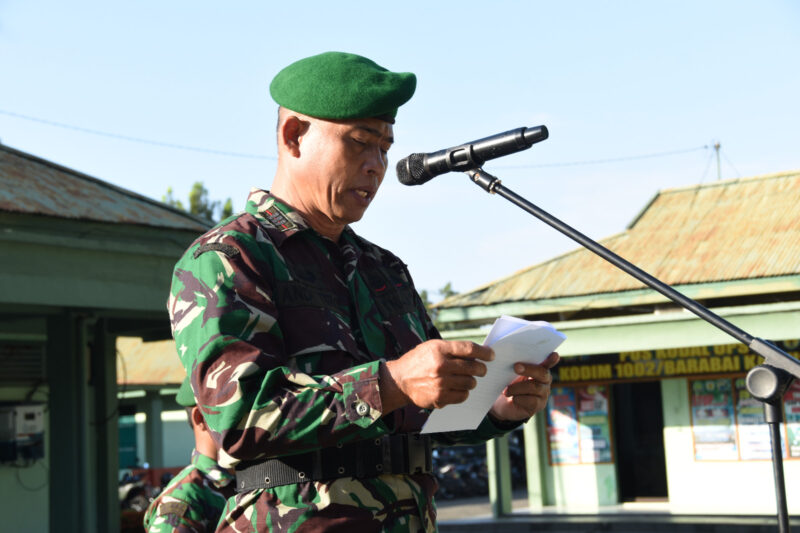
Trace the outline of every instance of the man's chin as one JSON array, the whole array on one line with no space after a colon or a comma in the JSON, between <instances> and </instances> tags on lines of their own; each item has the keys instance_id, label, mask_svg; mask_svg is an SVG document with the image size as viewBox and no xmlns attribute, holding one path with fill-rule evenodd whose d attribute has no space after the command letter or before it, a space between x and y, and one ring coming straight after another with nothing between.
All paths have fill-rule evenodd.
<instances>
[{"instance_id":1,"label":"man's chin","mask_svg":"<svg viewBox=\"0 0 800 533\"><path fill-rule=\"evenodd\" d=\"M346 225L347 224L351 224L360 221L363 217L366 211L366 208L361 210L355 210L351 209L344 213L339 217L339 221Z\"/></svg>"}]
</instances>

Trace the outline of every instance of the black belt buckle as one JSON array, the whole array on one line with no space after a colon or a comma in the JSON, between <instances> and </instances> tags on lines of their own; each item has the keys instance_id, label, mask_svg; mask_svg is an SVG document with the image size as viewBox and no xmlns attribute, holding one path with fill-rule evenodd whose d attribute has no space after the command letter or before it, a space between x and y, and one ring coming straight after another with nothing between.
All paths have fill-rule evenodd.
<instances>
[{"instance_id":1,"label":"black belt buckle","mask_svg":"<svg viewBox=\"0 0 800 533\"><path fill-rule=\"evenodd\" d=\"M426 435L412 434L407 436L407 456L409 472L413 474L418 473L429 473L432 471L431 456L431 450L430 437Z\"/></svg>"}]
</instances>

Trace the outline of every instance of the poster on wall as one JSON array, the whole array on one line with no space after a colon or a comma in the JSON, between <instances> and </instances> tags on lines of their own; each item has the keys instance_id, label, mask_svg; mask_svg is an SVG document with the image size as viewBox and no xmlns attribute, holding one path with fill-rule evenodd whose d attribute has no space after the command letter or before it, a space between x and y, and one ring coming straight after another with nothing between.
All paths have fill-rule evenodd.
<instances>
[{"instance_id":1,"label":"poster on wall","mask_svg":"<svg viewBox=\"0 0 800 533\"><path fill-rule=\"evenodd\" d=\"M609 414L608 387L604 385L593 385L576 388L577 405L579 428L579 440L581 463L603 463L612 461L610 433Z\"/></svg>"},{"instance_id":2,"label":"poster on wall","mask_svg":"<svg viewBox=\"0 0 800 533\"><path fill-rule=\"evenodd\" d=\"M800 382L794 381L784 396L785 424L786 435L788 442L788 449L789 457L796 458L800 457Z\"/></svg>"},{"instance_id":3,"label":"poster on wall","mask_svg":"<svg viewBox=\"0 0 800 533\"><path fill-rule=\"evenodd\" d=\"M551 391L547 409L547 422L551 464L555 465L566 464L575 464L580 463L578 425L576 413L575 392L572 387L554 387Z\"/></svg>"},{"instance_id":4,"label":"poster on wall","mask_svg":"<svg viewBox=\"0 0 800 533\"><path fill-rule=\"evenodd\" d=\"M720 379L696 380L691 382L691 411L696 460L738 460L738 455L735 426L732 383L731 379Z\"/></svg>"},{"instance_id":5,"label":"poster on wall","mask_svg":"<svg viewBox=\"0 0 800 533\"><path fill-rule=\"evenodd\" d=\"M772 453L770 431L765 419L763 403L752 396L746 387L745 378L737 378L735 382L737 400L736 405L736 414L739 440L740 456L742 460L772 459ZM785 456L785 446L783 446Z\"/></svg>"}]
</instances>

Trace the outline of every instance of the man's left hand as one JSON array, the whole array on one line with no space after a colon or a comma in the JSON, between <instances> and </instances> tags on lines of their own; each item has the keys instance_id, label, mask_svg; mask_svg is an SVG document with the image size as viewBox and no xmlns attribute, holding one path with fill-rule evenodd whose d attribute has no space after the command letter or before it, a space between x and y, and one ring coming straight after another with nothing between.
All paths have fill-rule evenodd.
<instances>
[{"instance_id":1,"label":"man's left hand","mask_svg":"<svg viewBox=\"0 0 800 533\"><path fill-rule=\"evenodd\" d=\"M559 361L559 355L554 352L540 365L521 363L515 363L514 370L520 376L505 388L503 393L494 403L489 413L498 420L511 422L525 420L544 409L550 393L552 378L550 371Z\"/></svg>"}]
</instances>

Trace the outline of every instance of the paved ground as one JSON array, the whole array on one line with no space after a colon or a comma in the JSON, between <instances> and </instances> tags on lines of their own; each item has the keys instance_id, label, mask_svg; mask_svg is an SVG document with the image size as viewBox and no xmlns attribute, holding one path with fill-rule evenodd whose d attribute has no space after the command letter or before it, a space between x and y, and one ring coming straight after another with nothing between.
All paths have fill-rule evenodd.
<instances>
[{"instance_id":1,"label":"paved ground","mask_svg":"<svg viewBox=\"0 0 800 533\"><path fill-rule=\"evenodd\" d=\"M668 512L668 505L664 502L650 502L620 505L616 507L570 514L554 508L547 508L529 514L526 492L514 492L512 507L512 515L494 520L491 515L491 507L488 497L443 501L437 502L440 533L514 533L518 532L579 533L609 532L628 533L778 533L779 529L776 516L721 516L673 515ZM792 517L789 528L800 531L800 519Z\"/></svg>"},{"instance_id":2,"label":"paved ground","mask_svg":"<svg viewBox=\"0 0 800 533\"><path fill-rule=\"evenodd\" d=\"M455 500L437 500L437 514L440 522L450 520L459 520L467 518L482 518L491 517L491 505L488 496L484 497L479 497ZM513 493L512 508L513 511L518 511L527 510L528 506L527 493L523 491Z\"/></svg>"}]
</instances>

